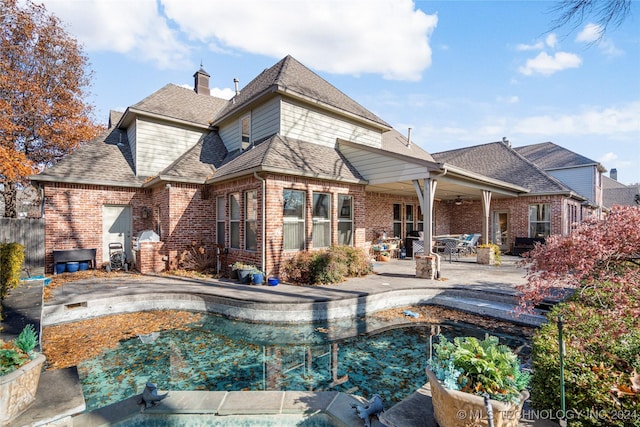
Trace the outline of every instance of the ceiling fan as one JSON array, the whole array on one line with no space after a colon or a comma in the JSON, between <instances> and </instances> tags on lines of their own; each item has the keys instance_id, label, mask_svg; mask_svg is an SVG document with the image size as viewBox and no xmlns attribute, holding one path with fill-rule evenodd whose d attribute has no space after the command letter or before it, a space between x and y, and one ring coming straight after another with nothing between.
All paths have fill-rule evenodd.
<instances>
[{"instance_id":1,"label":"ceiling fan","mask_svg":"<svg viewBox=\"0 0 640 427\"><path fill-rule=\"evenodd\" d=\"M454 204L458 206L462 205L463 204L469 204L474 203L470 200L463 200L459 194L454 201Z\"/></svg>"}]
</instances>

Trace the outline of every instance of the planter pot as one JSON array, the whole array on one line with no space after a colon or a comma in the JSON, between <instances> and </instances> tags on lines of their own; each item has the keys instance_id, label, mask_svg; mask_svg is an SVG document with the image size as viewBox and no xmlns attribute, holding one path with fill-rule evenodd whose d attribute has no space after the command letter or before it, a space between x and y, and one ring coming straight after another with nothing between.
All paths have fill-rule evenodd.
<instances>
[{"instance_id":1,"label":"planter pot","mask_svg":"<svg viewBox=\"0 0 640 427\"><path fill-rule=\"evenodd\" d=\"M488 425L487 416L484 403L484 397L464 392L446 389L431 370L426 369L430 385L434 414L436 421L440 427L456 427L462 425L484 426ZM518 427L523 404L529 398L529 394L526 390L521 392L520 404L490 400L493 414L494 427Z\"/></svg>"},{"instance_id":2,"label":"planter pot","mask_svg":"<svg viewBox=\"0 0 640 427\"><path fill-rule=\"evenodd\" d=\"M493 249L491 248L484 248L478 247L477 250L477 263L482 264L494 265L495 263L495 253Z\"/></svg>"},{"instance_id":3,"label":"planter pot","mask_svg":"<svg viewBox=\"0 0 640 427\"><path fill-rule=\"evenodd\" d=\"M268 278L268 285L271 286L277 286L279 283L279 279L276 277L272 277Z\"/></svg>"},{"instance_id":4,"label":"planter pot","mask_svg":"<svg viewBox=\"0 0 640 427\"><path fill-rule=\"evenodd\" d=\"M264 282L264 274L260 273L261 274L254 273L252 276L252 283L255 285L262 285Z\"/></svg>"},{"instance_id":5,"label":"planter pot","mask_svg":"<svg viewBox=\"0 0 640 427\"><path fill-rule=\"evenodd\" d=\"M250 269L239 269L237 270L239 283L245 284L249 284L251 281L251 274L252 270Z\"/></svg>"},{"instance_id":6,"label":"planter pot","mask_svg":"<svg viewBox=\"0 0 640 427\"><path fill-rule=\"evenodd\" d=\"M390 261L390 256L380 255L378 255L377 260L380 262L386 262Z\"/></svg>"},{"instance_id":7,"label":"planter pot","mask_svg":"<svg viewBox=\"0 0 640 427\"><path fill-rule=\"evenodd\" d=\"M80 263L78 262L67 262L66 265L66 271L69 272L74 273L78 271L79 269Z\"/></svg>"},{"instance_id":8,"label":"planter pot","mask_svg":"<svg viewBox=\"0 0 640 427\"><path fill-rule=\"evenodd\" d=\"M65 272L66 270L66 263L59 263L55 264L55 270L56 274L61 274Z\"/></svg>"},{"instance_id":9,"label":"planter pot","mask_svg":"<svg viewBox=\"0 0 640 427\"><path fill-rule=\"evenodd\" d=\"M34 402L42 368L46 359L44 355L38 355L38 356L18 369L6 375L0 376L0 425L4 425L15 418L22 413Z\"/></svg>"}]
</instances>

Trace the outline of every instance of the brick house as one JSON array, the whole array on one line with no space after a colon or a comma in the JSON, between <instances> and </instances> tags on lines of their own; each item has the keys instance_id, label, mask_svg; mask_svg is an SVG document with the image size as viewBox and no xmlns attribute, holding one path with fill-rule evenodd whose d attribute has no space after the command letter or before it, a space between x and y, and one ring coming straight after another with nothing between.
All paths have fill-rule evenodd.
<instances>
[{"instance_id":1,"label":"brick house","mask_svg":"<svg viewBox=\"0 0 640 427\"><path fill-rule=\"evenodd\" d=\"M201 68L194 75L194 90L169 84L122 112L111 112L108 129L100 136L31 180L43 189L47 272L52 270L54 249L96 248L98 263L108 261L108 243L121 242L131 260L132 238L145 229L158 233L160 242L144 242L135 253L137 267L145 273L177 267L178 255L193 243L221 249L220 262L222 269L236 261L253 263L269 274L277 274L281 262L301 250L311 250L341 244L364 248L382 231L401 238L412 231L423 230L426 242L435 234L479 232L507 248L513 236L569 232L574 207L579 210L586 200L503 142L431 155L412 142L410 130L404 135L324 80L289 55L253 79L229 101L209 95L209 74Z\"/></svg>"}]
</instances>

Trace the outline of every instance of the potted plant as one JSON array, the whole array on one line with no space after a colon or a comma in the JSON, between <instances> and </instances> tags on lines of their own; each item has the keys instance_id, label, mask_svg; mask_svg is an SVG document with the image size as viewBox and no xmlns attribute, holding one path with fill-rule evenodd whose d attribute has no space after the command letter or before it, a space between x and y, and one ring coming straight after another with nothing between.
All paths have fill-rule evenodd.
<instances>
[{"instance_id":1,"label":"potted plant","mask_svg":"<svg viewBox=\"0 0 640 427\"><path fill-rule=\"evenodd\" d=\"M251 273L251 280L254 285L260 285L264 283L264 273L260 270L256 268L254 268Z\"/></svg>"},{"instance_id":2,"label":"potted plant","mask_svg":"<svg viewBox=\"0 0 640 427\"><path fill-rule=\"evenodd\" d=\"M390 260L390 253L387 251L383 251L378 254L377 260L381 262L386 262Z\"/></svg>"},{"instance_id":3,"label":"potted plant","mask_svg":"<svg viewBox=\"0 0 640 427\"><path fill-rule=\"evenodd\" d=\"M487 420L488 415L485 408L484 395L489 395L493 416L494 426L518 427L523 403L530 396L526 388L530 378L529 372L522 370L516 354L506 346L499 343L498 337L488 335L483 341L473 337L456 337L452 342L440 335L440 342L433 344L432 353L426 370L431 388L434 413L437 422L441 427L456 426L465 418L464 422Z\"/></svg>"},{"instance_id":4,"label":"potted plant","mask_svg":"<svg viewBox=\"0 0 640 427\"><path fill-rule=\"evenodd\" d=\"M247 284L251 282L251 275L252 271L256 269L256 266L238 261L232 265L232 270L236 270L238 277L238 281L241 283Z\"/></svg>"},{"instance_id":5,"label":"potted plant","mask_svg":"<svg viewBox=\"0 0 640 427\"><path fill-rule=\"evenodd\" d=\"M493 243L486 243L477 246L477 263L483 264L494 265L501 265L501 260L500 253L501 255L500 247Z\"/></svg>"},{"instance_id":6,"label":"potted plant","mask_svg":"<svg viewBox=\"0 0 640 427\"><path fill-rule=\"evenodd\" d=\"M27 325L15 340L8 342L0 341L0 425L4 425L14 419L28 408L34 402L42 367L46 359L44 355L39 354L33 351L38 341L33 325Z\"/></svg>"}]
</instances>

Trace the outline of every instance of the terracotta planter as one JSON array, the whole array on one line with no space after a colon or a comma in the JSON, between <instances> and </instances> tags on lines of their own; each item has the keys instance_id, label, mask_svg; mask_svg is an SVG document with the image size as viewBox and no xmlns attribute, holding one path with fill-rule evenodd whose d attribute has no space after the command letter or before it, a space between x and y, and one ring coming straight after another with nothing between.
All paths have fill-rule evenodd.
<instances>
[{"instance_id":1,"label":"terracotta planter","mask_svg":"<svg viewBox=\"0 0 640 427\"><path fill-rule=\"evenodd\" d=\"M488 422L483 397L465 392L445 389L432 371L426 369L430 385L435 418L440 427L479 426L487 426ZM493 413L494 427L518 427L524 402L529 398L529 394L526 390L521 392L520 404L515 404L493 400L490 401Z\"/></svg>"},{"instance_id":2,"label":"terracotta planter","mask_svg":"<svg viewBox=\"0 0 640 427\"><path fill-rule=\"evenodd\" d=\"M493 249L491 248L486 248L478 247L477 250L477 263L482 264L494 265L495 263L495 253Z\"/></svg>"},{"instance_id":3,"label":"terracotta planter","mask_svg":"<svg viewBox=\"0 0 640 427\"><path fill-rule=\"evenodd\" d=\"M377 260L380 262L386 262L390 261L390 257L388 256L382 255L378 255Z\"/></svg>"},{"instance_id":4,"label":"terracotta planter","mask_svg":"<svg viewBox=\"0 0 640 427\"><path fill-rule=\"evenodd\" d=\"M37 357L18 369L6 375L0 376L0 425L4 425L15 418L27 409L35 400L42 367L46 359L44 355L38 355Z\"/></svg>"}]
</instances>

